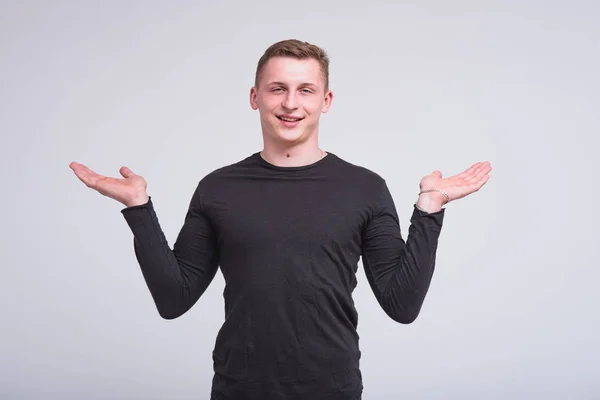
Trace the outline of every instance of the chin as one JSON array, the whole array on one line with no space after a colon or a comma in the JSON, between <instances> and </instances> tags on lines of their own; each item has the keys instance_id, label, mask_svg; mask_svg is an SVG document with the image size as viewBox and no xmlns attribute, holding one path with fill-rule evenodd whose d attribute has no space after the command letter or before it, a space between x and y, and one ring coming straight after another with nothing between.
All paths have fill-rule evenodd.
<instances>
[{"instance_id":1,"label":"chin","mask_svg":"<svg viewBox=\"0 0 600 400\"><path fill-rule=\"evenodd\" d=\"M308 137L303 130L289 130L287 131L277 131L273 134L277 137L277 139L283 142L290 143L298 143L306 141Z\"/></svg>"}]
</instances>

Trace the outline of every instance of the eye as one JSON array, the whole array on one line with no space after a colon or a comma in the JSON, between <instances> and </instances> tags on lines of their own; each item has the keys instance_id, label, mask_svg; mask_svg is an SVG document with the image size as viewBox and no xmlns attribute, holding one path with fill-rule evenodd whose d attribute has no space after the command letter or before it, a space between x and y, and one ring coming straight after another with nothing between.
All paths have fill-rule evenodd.
<instances>
[{"instance_id":1,"label":"eye","mask_svg":"<svg viewBox=\"0 0 600 400\"><path fill-rule=\"evenodd\" d=\"M312 93L312 90L308 89L304 88L306 89L302 89L301 91L306 94L308 94Z\"/></svg>"},{"instance_id":2,"label":"eye","mask_svg":"<svg viewBox=\"0 0 600 400\"><path fill-rule=\"evenodd\" d=\"M275 92L279 92L283 90L281 87L275 87L277 88L273 88L272 91Z\"/></svg>"}]
</instances>

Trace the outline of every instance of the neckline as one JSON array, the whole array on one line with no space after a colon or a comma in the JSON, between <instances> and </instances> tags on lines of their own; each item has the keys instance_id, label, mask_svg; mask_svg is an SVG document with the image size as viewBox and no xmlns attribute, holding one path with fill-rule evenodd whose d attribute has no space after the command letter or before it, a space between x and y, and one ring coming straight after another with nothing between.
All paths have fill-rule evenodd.
<instances>
[{"instance_id":1,"label":"neckline","mask_svg":"<svg viewBox=\"0 0 600 400\"><path fill-rule=\"evenodd\" d=\"M252 156L259 164L270 169L281 171L301 171L314 168L328 162L328 160L336 156L329 151L323 150L326 154L324 157L312 163L304 165L298 166L281 166L275 165L269 162L262 157L260 151L254 153Z\"/></svg>"}]
</instances>

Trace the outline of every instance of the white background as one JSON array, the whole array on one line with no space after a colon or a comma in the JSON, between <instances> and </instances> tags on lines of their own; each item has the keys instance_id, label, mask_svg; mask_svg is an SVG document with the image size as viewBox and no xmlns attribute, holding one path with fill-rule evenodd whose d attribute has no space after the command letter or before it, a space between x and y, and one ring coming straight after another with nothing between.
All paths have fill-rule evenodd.
<instances>
[{"instance_id":1,"label":"white background","mask_svg":"<svg viewBox=\"0 0 600 400\"><path fill-rule=\"evenodd\" d=\"M329 52L334 103L321 125L321 147L351 162L371 168L388 180L405 234L421 177L437 169L450 176L483 159L493 162L492 178L480 192L448 205L433 283L419 318L413 325L399 325L384 315L370 291L361 266L355 300L359 314L365 399L596 399L600 397L599 296L598 173L595 158L600 124L600 6L596 2L501 1L327 2L318 1L284 2L37 1L2 1L0 8L0 149L2 196L0 303L0 399L208 399L212 373L211 351L224 314L221 273L193 309L175 321L159 318L134 256L132 235L120 213L121 205L86 188L67 166L75 159L102 174L117 176L119 167L125 164L146 178L164 231L171 245L181 226L192 192L203 175L262 149L258 116L247 103L257 60L270 43L294 37L320 45Z\"/></svg>"}]
</instances>

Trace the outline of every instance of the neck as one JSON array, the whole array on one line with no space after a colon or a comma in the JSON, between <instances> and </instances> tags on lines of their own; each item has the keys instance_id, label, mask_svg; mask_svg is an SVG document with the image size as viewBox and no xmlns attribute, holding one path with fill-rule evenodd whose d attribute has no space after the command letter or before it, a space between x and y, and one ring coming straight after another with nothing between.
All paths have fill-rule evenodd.
<instances>
[{"instance_id":1,"label":"neck","mask_svg":"<svg viewBox=\"0 0 600 400\"><path fill-rule=\"evenodd\" d=\"M261 152L261 155L264 160L274 165L284 167L292 167L309 165L318 161L326 156L326 152L320 149L317 143L306 142L289 146L283 145L279 145L272 143L264 142L264 148Z\"/></svg>"}]
</instances>

